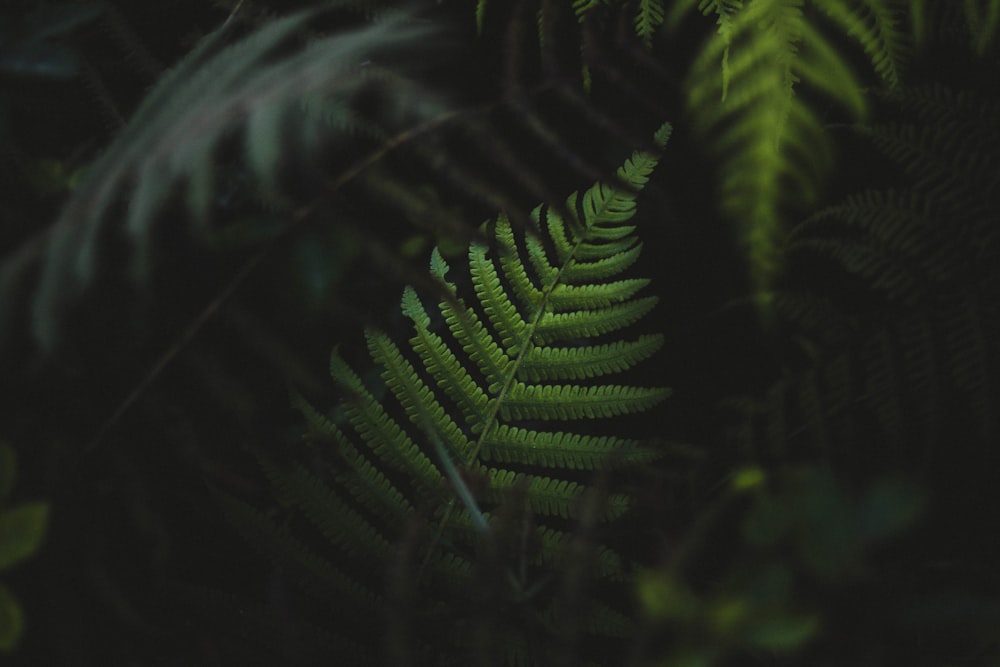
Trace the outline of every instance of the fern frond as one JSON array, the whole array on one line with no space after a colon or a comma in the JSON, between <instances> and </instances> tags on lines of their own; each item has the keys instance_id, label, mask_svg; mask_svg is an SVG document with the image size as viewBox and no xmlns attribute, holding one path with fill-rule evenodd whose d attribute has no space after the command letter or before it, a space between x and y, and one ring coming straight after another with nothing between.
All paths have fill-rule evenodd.
<instances>
[{"instance_id":1,"label":"fern frond","mask_svg":"<svg viewBox=\"0 0 1000 667\"><path fill-rule=\"evenodd\" d=\"M381 605L381 597L358 582L354 577L347 575L332 565L327 558L318 554L297 539L289 529L275 524L269 517L236 498L221 493L220 500L222 508L231 524L251 543L266 555L278 562L286 563L292 568L291 575L299 579L306 588L316 594L323 594L314 586L317 582L326 587L326 592L347 598L358 613L376 613Z\"/></svg>"},{"instance_id":2,"label":"fern frond","mask_svg":"<svg viewBox=\"0 0 1000 667\"><path fill-rule=\"evenodd\" d=\"M755 0L743 3L700 3L700 10L718 15L719 29L706 43L688 74L688 106L698 130L709 139L715 152L726 157L720 179L720 204L725 214L740 225L757 288L766 288L779 266L777 248L787 209L806 206L814 201L832 162L831 144L815 111L796 93L801 84L810 86L844 107L852 116L861 117L867 111L861 85L838 48L820 31L814 18L805 12L804 0Z\"/></svg>"},{"instance_id":3,"label":"fern frond","mask_svg":"<svg viewBox=\"0 0 1000 667\"><path fill-rule=\"evenodd\" d=\"M481 34L483 29L484 21L488 3L488 0L477 0L475 11L475 21L477 33Z\"/></svg>"},{"instance_id":4,"label":"fern frond","mask_svg":"<svg viewBox=\"0 0 1000 667\"><path fill-rule=\"evenodd\" d=\"M669 396L669 392L663 389L640 388L614 385L606 385L594 387L584 387L573 385L542 385L518 383L512 384L500 408L502 418L517 420L548 419L569 420L609 418L647 410Z\"/></svg>"},{"instance_id":5,"label":"fern frond","mask_svg":"<svg viewBox=\"0 0 1000 667\"><path fill-rule=\"evenodd\" d=\"M528 430L507 425L502 425L481 440L479 456L483 461L541 467L592 470L609 463L633 463L645 460L652 456L652 452L640 450L638 441L602 436L594 436L571 433ZM625 461L612 461L615 453L624 453Z\"/></svg>"},{"instance_id":6,"label":"fern frond","mask_svg":"<svg viewBox=\"0 0 1000 667\"><path fill-rule=\"evenodd\" d=\"M547 344L581 338L588 338L611 333L634 323L650 312L657 303L657 297L645 297L625 303L613 305L605 308L585 311L563 312L558 313L548 312L542 315L534 331L534 339L541 344Z\"/></svg>"},{"instance_id":7,"label":"fern frond","mask_svg":"<svg viewBox=\"0 0 1000 667\"><path fill-rule=\"evenodd\" d=\"M368 558L384 553L391 547L391 542L357 512L350 507L321 479L307 470L301 464L293 464L289 470L281 470L272 462L260 460L261 467L271 484L277 501L286 507L299 509L312 522L325 538L349 555L361 551Z\"/></svg>"},{"instance_id":8,"label":"fern frond","mask_svg":"<svg viewBox=\"0 0 1000 667\"><path fill-rule=\"evenodd\" d=\"M618 341L611 343L581 347L556 347L534 348L524 356L518 370L518 376L530 382L570 380L577 380L622 372L652 355L662 346L663 337L659 335L644 335L633 341Z\"/></svg>"},{"instance_id":9,"label":"fern frond","mask_svg":"<svg viewBox=\"0 0 1000 667\"><path fill-rule=\"evenodd\" d=\"M469 557L476 550L498 548L496 526L512 498L523 498L523 512L547 521L610 520L629 510L630 498L624 494L608 493L597 510L579 473L648 460L655 454L634 440L567 430L577 420L606 418L639 412L663 401L669 390L594 382L627 370L651 356L662 344L662 336L646 335L633 340L607 340L603 337L636 321L652 307L656 298L637 296L649 281L619 277L635 259L635 199L658 160L655 155L637 151L619 171L620 185L599 184L568 199L567 209L579 216L568 225L543 206L534 211L539 230L558 229L559 238L542 239L530 233L521 240L503 215L490 225L497 245L469 244L467 278L449 282L450 268L436 248L431 257L431 272L445 287L436 309L427 308L414 288L405 288L400 307L413 325L408 349L377 330L366 330L367 349L389 391L381 401L336 350L331 356L330 373L343 391L342 419L327 418L299 397L294 399L314 431L314 446L327 442L337 455L333 475L344 491L300 464L281 466L261 461L281 504L304 515L310 525L343 555L378 564L411 514L437 525L434 534L417 538L423 560L420 583L436 601L461 591L475 567ZM534 567L554 568L573 549L573 535L556 526L524 523L522 540L533 534L538 547L522 557ZM594 574L616 581L626 575L620 556L602 546L594 549ZM288 533L265 522L256 530L279 540ZM260 516L241 512L242 523L257 526ZM322 563L307 552L308 564L322 572ZM662 147L670 133L665 129L656 135ZM536 428L535 421L560 428Z\"/></svg>"},{"instance_id":10,"label":"fern frond","mask_svg":"<svg viewBox=\"0 0 1000 667\"><path fill-rule=\"evenodd\" d=\"M335 350L331 360L331 374L354 398L345 408L352 425L368 446L389 466L408 475L412 479L419 482L418 487L422 492L433 497L442 494L445 488L443 476L430 459L385 410L381 404L366 390L360 379L340 357Z\"/></svg>"},{"instance_id":11,"label":"fern frond","mask_svg":"<svg viewBox=\"0 0 1000 667\"><path fill-rule=\"evenodd\" d=\"M940 233L939 220L949 215L941 202L924 190L900 191L890 189L886 191L867 191L847 197L844 202L812 215L797 229L789 246L790 253L805 249L822 252L842 263L847 271L863 277L873 288L884 290L890 298L912 303L917 297L919 285L944 282L953 278L957 267L961 266L962 251L953 235ZM817 230L834 223L839 227L852 230L848 238L833 238ZM855 239L859 231L864 236L862 241Z\"/></svg>"},{"instance_id":12,"label":"fern frond","mask_svg":"<svg viewBox=\"0 0 1000 667\"><path fill-rule=\"evenodd\" d=\"M635 24L635 29L637 34L643 41L647 47L651 47L653 38L657 30L665 22L665 10L663 0L640 0L636 9Z\"/></svg>"},{"instance_id":13,"label":"fern frond","mask_svg":"<svg viewBox=\"0 0 1000 667\"><path fill-rule=\"evenodd\" d=\"M1000 245L997 240L995 184L1000 183L1000 164L996 162L998 106L969 92L959 93L939 84L899 87L886 96L903 111L902 122L867 127L862 131L880 151L899 163L908 180L904 189L866 190L809 217L792 235L789 256L809 262L815 252L834 260L839 269L828 284L842 284L845 277L878 296L879 316L867 327L855 327L838 341L841 354L816 360L813 366L772 386L766 399L749 410L763 424L763 430L744 423L743 436L763 431L763 444L774 451L787 451L793 444L820 449L824 456L837 457L825 444L833 442L860 443L855 456L868 447L896 465L920 459L925 467L945 445L950 458L955 440L991 442L996 438L1000 365L994 340L1000 338L1000 318L986 303L998 300ZM847 312L841 319L861 319ZM841 300L840 310L850 310Z\"/></svg>"},{"instance_id":14,"label":"fern frond","mask_svg":"<svg viewBox=\"0 0 1000 667\"><path fill-rule=\"evenodd\" d=\"M134 244L132 271L139 278L149 271L153 228L169 198L180 189L197 225L206 224L216 189L215 155L223 142L242 130L251 178L259 190L277 191L277 168L291 148L304 159L319 137L329 134L320 115L304 112L303 101L322 99L327 106L345 107L367 80L367 72L359 63L425 36L424 29L400 20L378 23L354 31L318 39L297 50L288 48L317 12L309 10L275 21L233 45L222 46L229 33L225 27L202 40L198 47L164 77L143 102L126 128L91 168L52 229L33 315L33 330L46 348L54 344L61 306L74 292L92 281L98 262L100 239L113 218L115 206L124 194L129 200L124 227ZM430 114L432 105L427 98L412 107Z\"/></svg>"},{"instance_id":15,"label":"fern frond","mask_svg":"<svg viewBox=\"0 0 1000 667\"><path fill-rule=\"evenodd\" d=\"M984 54L994 42L997 34L1000 29L1000 3L996 0L965 0L964 5L968 26L974 38L974 48L979 54Z\"/></svg>"},{"instance_id":16,"label":"fern frond","mask_svg":"<svg viewBox=\"0 0 1000 667\"><path fill-rule=\"evenodd\" d=\"M923 43L933 36L933 32L943 32L939 25L936 31L929 29L931 25L946 23L952 27L950 38L965 43L970 43L974 51L980 55L984 55L996 44L998 31L1000 31L1000 2L996 0L963 0L959 2L936 2L932 0L910 0L908 7L912 32L916 42ZM955 26L956 21L964 25Z\"/></svg>"},{"instance_id":17,"label":"fern frond","mask_svg":"<svg viewBox=\"0 0 1000 667\"><path fill-rule=\"evenodd\" d=\"M544 527L539 527L538 532L540 544L535 564L553 566L558 565L571 545L571 541L577 538L566 532ZM623 581L627 578L625 565L619 554L612 550L598 545L593 556L593 564L596 575L603 579L614 581Z\"/></svg>"},{"instance_id":18,"label":"fern frond","mask_svg":"<svg viewBox=\"0 0 1000 667\"><path fill-rule=\"evenodd\" d=\"M530 477L527 488L527 502L533 513L545 516L559 516L563 518L576 518L576 509L580 496L584 490L583 485L568 480L545 477ZM485 475L488 482L486 501L499 504L506 495L514 489L519 482L519 476L515 471L482 467L479 471Z\"/></svg>"},{"instance_id":19,"label":"fern frond","mask_svg":"<svg viewBox=\"0 0 1000 667\"><path fill-rule=\"evenodd\" d=\"M608 4L608 0L573 0L572 5L573 10L578 20L583 21L589 13L602 6Z\"/></svg>"},{"instance_id":20,"label":"fern frond","mask_svg":"<svg viewBox=\"0 0 1000 667\"><path fill-rule=\"evenodd\" d=\"M839 263L849 273L861 277L875 290L884 291L894 299L912 305L915 301L919 290L915 277L908 271L894 262L885 251L862 242L848 240L808 239L796 243L796 250L811 250L827 256Z\"/></svg>"},{"instance_id":21,"label":"fern frond","mask_svg":"<svg viewBox=\"0 0 1000 667\"><path fill-rule=\"evenodd\" d=\"M979 201L988 210L993 207L988 203L1000 182L996 152L1000 147L1000 134L996 129L1000 114L1000 104L965 94L958 94L940 85L901 88L886 98L922 122L888 123L858 127L858 132L867 138L890 159L899 164L917 189L944 205L953 206L965 202L963 209L966 214L975 214L966 204Z\"/></svg>"},{"instance_id":22,"label":"fern frond","mask_svg":"<svg viewBox=\"0 0 1000 667\"><path fill-rule=\"evenodd\" d=\"M818 8L825 13L848 35L854 38L865 51L875 71L891 90L900 84L900 76L911 55L912 50L902 25L903 13L898 0L864 0L858 4L844 0L831 0L817 3Z\"/></svg>"}]
</instances>

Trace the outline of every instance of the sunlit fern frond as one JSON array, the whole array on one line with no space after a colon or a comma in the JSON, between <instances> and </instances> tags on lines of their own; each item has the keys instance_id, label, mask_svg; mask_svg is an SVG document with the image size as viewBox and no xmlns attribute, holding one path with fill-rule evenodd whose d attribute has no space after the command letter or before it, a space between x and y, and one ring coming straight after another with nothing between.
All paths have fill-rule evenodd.
<instances>
[{"instance_id":1,"label":"sunlit fern frond","mask_svg":"<svg viewBox=\"0 0 1000 667\"><path fill-rule=\"evenodd\" d=\"M634 224L635 200L659 158L648 152L636 152L617 173L621 185L600 183L566 200L572 219L564 219L551 208L539 205L532 214L543 235L520 234L502 214L488 225L493 244L473 243L468 250L468 273L455 271L435 249L430 272L444 284L444 296L431 308L412 287L403 291L402 310L414 328L406 346L379 331L366 330L367 347L384 383L374 388L335 350L329 371L347 399L334 414L326 416L298 397L295 401L309 422L312 440L336 460L326 472L261 459L279 502L310 525L320 538L308 544L263 514L232 498L224 503L239 528L279 561L299 559L294 572L310 573L365 605L387 605L379 591L393 546L414 523L423 527L410 546L419 565L412 573L425 623L434 614L450 615L459 629L472 622L458 613L472 577L489 554L501 564L496 598L481 603L511 607L521 619L506 629L504 664L547 664L549 647L534 644L531 636L559 636L562 617L550 577L562 568L584 567L573 559L588 553L587 574L609 583L628 577L627 566L615 552L598 544L583 549L572 525L595 525L621 515L629 506L629 496L611 492L598 502L586 483L597 470L650 460L652 453L637 441L570 427L647 410L668 396L669 390L610 383L605 380L643 362L661 346L661 336L619 339L617 333L645 316L657 299L639 294L649 281L620 277L640 252ZM620 638L629 632L626 616L603 602L593 601L581 621L585 633ZM458 630L421 642L428 651L473 650L476 636ZM506 544L501 527L512 511L518 516L512 531L518 544ZM671 128L663 126L655 142L664 147Z\"/></svg>"},{"instance_id":2,"label":"sunlit fern frond","mask_svg":"<svg viewBox=\"0 0 1000 667\"><path fill-rule=\"evenodd\" d=\"M901 75L911 55L912 46L904 25L904 11L899 0L866 0L860 3L854 3L843 0L817 3L818 8L829 16L843 32L854 38L864 50L877 74L890 89L899 85Z\"/></svg>"},{"instance_id":3,"label":"sunlit fern frond","mask_svg":"<svg viewBox=\"0 0 1000 667\"><path fill-rule=\"evenodd\" d=\"M617 12L632 11L635 34L649 48L658 29L664 25L675 31L692 12L714 17L718 28L696 55L688 71L687 95L691 119L712 152L721 157L719 197L722 210L738 227L748 251L754 286L764 291L781 268L778 248L787 217L815 203L833 164L832 146L816 103L803 100L803 89L814 92L840 106L849 118L863 118L868 108L862 81L851 68L852 53L831 36L832 28L853 38L865 52L875 72L888 87L895 87L910 54L910 42L900 0L879 0L815 2L804 0L680 0L670 3L654 0L635 2L578 0L571 5L579 21L604 19Z\"/></svg>"},{"instance_id":4,"label":"sunlit fern frond","mask_svg":"<svg viewBox=\"0 0 1000 667\"><path fill-rule=\"evenodd\" d=\"M693 123L714 151L724 159L720 174L720 205L727 216L736 222L748 247L755 286L765 288L779 268L778 243L786 213L813 203L832 164L831 144L817 111L798 94L800 86L808 86L842 105L851 116L862 117L867 107L859 82L842 54L821 31L818 22L801 1L755 0L744 3L700 3L699 9L716 14L720 27L699 53L689 72L688 103ZM856 25L866 25L857 16Z\"/></svg>"}]
</instances>

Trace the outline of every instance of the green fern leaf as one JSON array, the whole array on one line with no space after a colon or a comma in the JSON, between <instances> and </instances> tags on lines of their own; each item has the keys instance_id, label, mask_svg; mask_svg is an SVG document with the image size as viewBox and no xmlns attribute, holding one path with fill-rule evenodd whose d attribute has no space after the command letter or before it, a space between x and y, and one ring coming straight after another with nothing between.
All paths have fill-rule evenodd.
<instances>
[{"instance_id":1,"label":"green fern leaf","mask_svg":"<svg viewBox=\"0 0 1000 667\"><path fill-rule=\"evenodd\" d=\"M696 59L689 73L688 104L698 130L711 140L714 151L726 157L721 174L720 198L723 211L740 225L756 288L766 288L779 268L778 251L784 216L789 207L805 207L814 201L832 160L831 143L816 113L796 94L800 83L809 85L843 106L852 116L861 117L867 111L860 84L844 57L819 30L814 18L804 12L804 0L753 0L745 3L703 2L698 5L703 12L717 14L719 26Z\"/></svg>"},{"instance_id":2,"label":"green fern leaf","mask_svg":"<svg viewBox=\"0 0 1000 667\"><path fill-rule=\"evenodd\" d=\"M475 11L475 21L477 34L481 34L483 29L486 11L487 10L488 0L477 0Z\"/></svg>"},{"instance_id":3,"label":"green fern leaf","mask_svg":"<svg viewBox=\"0 0 1000 667\"><path fill-rule=\"evenodd\" d=\"M636 462L649 458L653 453L639 449L639 443L605 436L593 436L560 432L535 431L506 425L502 425L482 439L479 457L485 462L510 463L526 466L591 470L609 462L613 454L623 450L631 455L626 462Z\"/></svg>"},{"instance_id":4,"label":"green fern leaf","mask_svg":"<svg viewBox=\"0 0 1000 667\"><path fill-rule=\"evenodd\" d=\"M899 85L901 73L911 54L909 41L902 27L902 12L898 0L865 0L859 4L841 0L816 3L843 31L857 41L868 56L876 72L891 90Z\"/></svg>"},{"instance_id":5,"label":"green fern leaf","mask_svg":"<svg viewBox=\"0 0 1000 667\"><path fill-rule=\"evenodd\" d=\"M663 0L640 0L636 11L635 24L636 33L648 47L652 45L652 40L658 28L664 23L665 17L665 11Z\"/></svg>"},{"instance_id":6,"label":"green fern leaf","mask_svg":"<svg viewBox=\"0 0 1000 667\"><path fill-rule=\"evenodd\" d=\"M497 244L472 243L468 251L468 295L452 281L452 270L437 249L431 255L431 273L442 281L444 294L435 308L428 308L414 288L405 288L400 308L413 324L407 347L376 330L365 331L368 350L392 399L379 400L335 349L329 371L346 396L338 417L326 417L299 397L292 398L308 420L313 446L327 445L338 460L324 476L299 464L282 466L265 459L260 462L281 505L304 515L308 524L344 559L362 561L359 579L372 564L384 568L394 538L417 516L437 528L417 540L424 564L419 573L434 606L461 592L474 568L472 554L496 538L493 527L511 497L522 497L527 514L563 525L525 525L536 548L524 557L533 567L556 568L574 546L573 534L564 530L566 521L611 520L629 509L628 495L610 493L599 506L584 501L587 485L580 472L649 460L655 454L631 439L570 431L579 420L615 417L648 409L668 396L669 390L603 383L604 378L626 371L648 358L663 344L661 335L645 335L633 340L609 340L605 337L635 322L653 306L656 298L638 296L649 281L619 277L636 259L635 200L658 160L656 155L637 151L617 173L624 187L600 184L568 198L566 209L578 215L568 223L543 206L533 212L539 229L557 232L546 239L530 234L522 239L503 215L489 225ZM234 500L225 503L243 531L258 535L274 555L305 558L304 567L342 589L350 578L298 540L282 542L291 532ZM627 571L616 552L595 546L592 569L597 576L620 581ZM597 605L587 627L598 634L625 636L614 610ZM660 147L669 139L669 127L655 135ZM537 424L560 426L552 431Z\"/></svg>"},{"instance_id":7,"label":"green fern leaf","mask_svg":"<svg viewBox=\"0 0 1000 667\"><path fill-rule=\"evenodd\" d=\"M572 7L575 14L578 20L582 21L586 18L587 14L593 11L599 7L607 4L607 0L573 0Z\"/></svg>"}]
</instances>

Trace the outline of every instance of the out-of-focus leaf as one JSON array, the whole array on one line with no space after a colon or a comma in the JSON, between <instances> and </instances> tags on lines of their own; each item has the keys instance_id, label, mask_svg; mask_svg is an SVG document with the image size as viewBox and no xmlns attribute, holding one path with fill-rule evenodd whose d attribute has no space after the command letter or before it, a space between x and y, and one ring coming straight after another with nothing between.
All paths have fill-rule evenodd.
<instances>
[{"instance_id":1,"label":"out-of-focus leaf","mask_svg":"<svg viewBox=\"0 0 1000 667\"><path fill-rule=\"evenodd\" d=\"M358 255L360 247L356 239L342 230L337 230L325 237L305 236L296 243L294 253L297 276L310 303L315 306L323 304L340 283Z\"/></svg>"},{"instance_id":2,"label":"out-of-focus leaf","mask_svg":"<svg viewBox=\"0 0 1000 667\"><path fill-rule=\"evenodd\" d=\"M24 623L22 610L18 601L5 585L0 582L0 652L6 653L12 651L17 645L23 630Z\"/></svg>"},{"instance_id":3,"label":"out-of-focus leaf","mask_svg":"<svg viewBox=\"0 0 1000 667\"><path fill-rule=\"evenodd\" d=\"M43 42L19 42L0 46L0 71L11 75L55 79L70 79L77 75L78 63L73 52L67 46Z\"/></svg>"},{"instance_id":4,"label":"out-of-focus leaf","mask_svg":"<svg viewBox=\"0 0 1000 667\"><path fill-rule=\"evenodd\" d=\"M85 167L80 167L72 171L67 172L65 163L61 160L40 158L26 162L23 168L24 175L31 187L39 194L43 195L56 194L71 191L82 176Z\"/></svg>"},{"instance_id":5,"label":"out-of-focus leaf","mask_svg":"<svg viewBox=\"0 0 1000 667\"><path fill-rule=\"evenodd\" d=\"M75 53L67 46L49 40L66 34L99 16L102 10L99 5L91 3L50 6L43 8L12 28L0 33L0 72L18 76L55 79L70 79L77 75L79 65Z\"/></svg>"},{"instance_id":6,"label":"out-of-focus leaf","mask_svg":"<svg viewBox=\"0 0 1000 667\"><path fill-rule=\"evenodd\" d=\"M828 471L815 470L810 472L802 482L804 488L798 500L796 509L799 523L798 548L804 564L815 574L826 577L836 577L850 570L856 563L858 542L852 509L843 496L833 477Z\"/></svg>"},{"instance_id":7,"label":"out-of-focus leaf","mask_svg":"<svg viewBox=\"0 0 1000 667\"><path fill-rule=\"evenodd\" d=\"M692 648L679 651L664 663L665 667L710 667L716 663L717 657L714 651L703 649L696 649Z\"/></svg>"},{"instance_id":8,"label":"out-of-focus leaf","mask_svg":"<svg viewBox=\"0 0 1000 667\"><path fill-rule=\"evenodd\" d=\"M651 618L659 620L675 620L695 617L699 612L699 602L694 595L667 573L659 572L647 572L640 577L638 589L639 598L646 614Z\"/></svg>"},{"instance_id":9,"label":"out-of-focus leaf","mask_svg":"<svg viewBox=\"0 0 1000 667\"><path fill-rule=\"evenodd\" d=\"M747 590L748 599L757 607L771 606L783 603L790 593L793 582L793 577L791 571L786 566L774 564L766 568L753 579Z\"/></svg>"},{"instance_id":10,"label":"out-of-focus leaf","mask_svg":"<svg viewBox=\"0 0 1000 667\"><path fill-rule=\"evenodd\" d=\"M876 540L892 536L911 525L918 517L923 507L923 496L914 484L900 479L886 479L875 485L862 501L859 510L860 529L863 539Z\"/></svg>"},{"instance_id":11,"label":"out-of-focus leaf","mask_svg":"<svg viewBox=\"0 0 1000 667\"><path fill-rule=\"evenodd\" d=\"M25 39L38 40L63 35L88 22L96 19L103 11L98 3L81 3L79 4L66 4L50 6L38 11L27 18L22 25L23 34L31 36Z\"/></svg>"},{"instance_id":12,"label":"out-of-focus leaf","mask_svg":"<svg viewBox=\"0 0 1000 667\"><path fill-rule=\"evenodd\" d=\"M750 466L741 469L735 472L731 480L732 488L736 491L750 491L761 487L764 483L766 479L765 473L760 467L754 466Z\"/></svg>"},{"instance_id":13,"label":"out-of-focus leaf","mask_svg":"<svg viewBox=\"0 0 1000 667\"><path fill-rule=\"evenodd\" d=\"M48 521L49 505L41 501L23 504L0 513L0 570L5 569L30 556L39 548L45 535Z\"/></svg>"},{"instance_id":14,"label":"out-of-focus leaf","mask_svg":"<svg viewBox=\"0 0 1000 667\"><path fill-rule=\"evenodd\" d=\"M749 643L760 648L776 651L787 651L799 648L816 634L820 626L819 619L813 614L791 615L778 615L762 616L752 621L746 629L746 637Z\"/></svg>"},{"instance_id":15,"label":"out-of-focus leaf","mask_svg":"<svg viewBox=\"0 0 1000 667\"><path fill-rule=\"evenodd\" d=\"M758 499L744 520L742 529L744 538L751 545L761 547L772 545L784 537L787 532L792 520L790 509L787 505L770 496L764 496Z\"/></svg>"},{"instance_id":16,"label":"out-of-focus leaf","mask_svg":"<svg viewBox=\"0 0 1000 667\"><path fill-rule=\"evenodd\" d=\"M735 632L745 621L751 609L744 599L727 597L714 603L711 608L710 619L715 630L722 637L732 636Z\"/></svg>"}]
</instances>

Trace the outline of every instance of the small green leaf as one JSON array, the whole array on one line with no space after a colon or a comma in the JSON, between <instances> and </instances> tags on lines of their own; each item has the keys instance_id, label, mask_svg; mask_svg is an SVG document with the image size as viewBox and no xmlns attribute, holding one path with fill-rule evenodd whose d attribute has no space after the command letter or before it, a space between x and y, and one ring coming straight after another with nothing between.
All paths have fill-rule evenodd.
<instances>
[{"instance_id":1,"label":"small green leaf","mask_svg":"<svg viewBox=\"0 0 1000 667\"><path fill-rule=\"evenodd\" d=\"M745 622L750 611L746 601L738 598L731 598L727 597L716 601L711 607L709 619L716 633L722 636L728 636L737 628Z\"/></svg>"},{"instance_id":2,"label":"small green leaf","mask_svg":"<svg viewBox=\"0 0 1000 667\"><path fill-rule=\"evenodd\" d=\"M640 576L638 583L638 596L645 613L652 619L663 620L672 620L693 619L699 612L699 602L695 596L673 577L668 574L660 572L647 572Z\"/></svg>"},{"instance_id":3,"label":"small green leaf","mask_svg":"<svg viewBox=\"0 0 1000 667\"><path fill-rule=\"evenodd\" d=\"M40 547L46 531L49 509L48 503L34 502L23 504L0 513L0 571L30 556Z\"/></svg>"},{"instance_id":4,"label":"small green leaf","mask_svg":"<svg viewBox=\"0 0 1000 667\"><path fill-rule=\"evenodd\" d=\"M22 610L18 601L5 585L0 582L0 653L9 653L16 647L23 631L24 622Z\"/></svg>"},{"instance_id":5,"label":"small green leaf","mask_svg":"<svg viewBox=\"0 0 1000 667\"><path fill-rule=\"evenodd\" d=\"M733 490L738 492L749 491L762 487L766 480L766 476L763 470L757 466L749 466L738 470L734 474L731 482Z\"/></svg>"}]
</instances>

